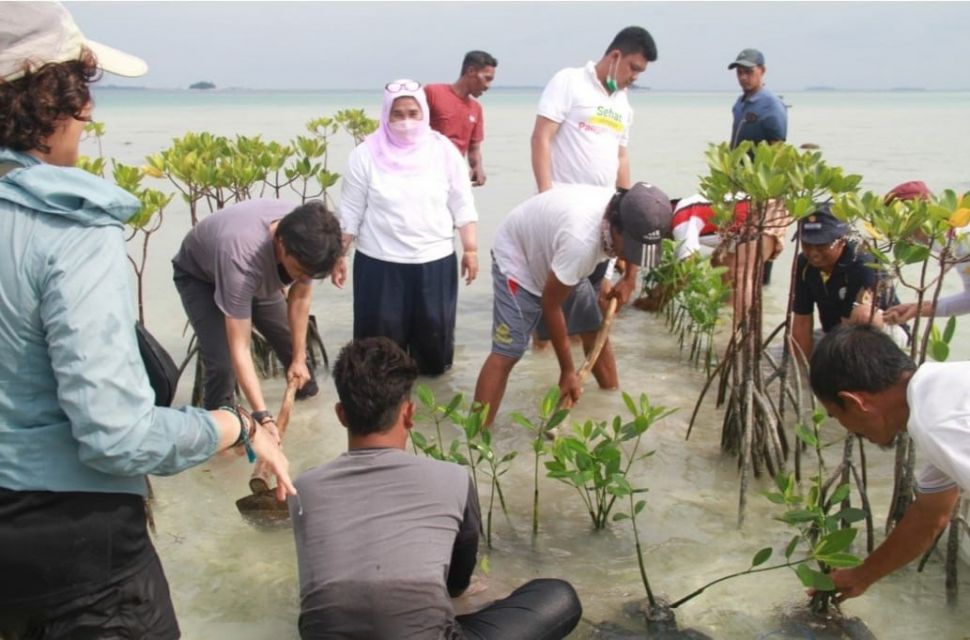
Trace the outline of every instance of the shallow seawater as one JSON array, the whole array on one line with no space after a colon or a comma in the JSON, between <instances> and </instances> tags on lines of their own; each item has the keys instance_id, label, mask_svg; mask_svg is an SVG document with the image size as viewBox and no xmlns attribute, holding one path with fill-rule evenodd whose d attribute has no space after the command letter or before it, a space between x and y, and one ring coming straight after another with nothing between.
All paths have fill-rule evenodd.
<instances>
[{"instance_id":1,"label":"shallow seawater","mask_svg":"<svg viewBox=\"0 0 970 640\"><path fill-rule=\"evenodd\" d=\"M654 591L675 600L719 576L747 568L754 553L765 545L783 549L790 530L773 519L778 510L758 494L770 486L767 477L752 483L744 527L737 528L738 484L736 460L719 452L721 413L706 400L689 441L684 434L705 375L687 364L660 317L625 308L612 331L624 391L678 410L648 431L643 447L656 452L632 471L634 485L650 488L639 521L647 568ZM288 529L255 529L238 514L234 501L248 493L249 464L234 455L225 455L175 477L154 479L158 533L155 540L168 577L185 638L295 639L299 597L292 534ZM618 522L596 533L574 489L541 477L540 535L531 537L532 461L527 435L508 418L512 410L534 416L539 398L559 377L553 351L528 354L515 369L496 426L496 449L521 451L503 482L510 516L495 512L493 549L484 549L490 564L485 591L455 603L463 611L503 595L530 578L544 576L570 579L584 602L584 619L573 638L593 638L595 624L605 621L636 631L643 625L623 612L624 603L644 598L629 523ZM907 94L890 101L881 94L790 94L792 141L819 143L828 160L865 177L864 186L881 192L906 179L923 179L933 188L970 189L966 168L956 161L970 144L970 94ZM264 139L283 140L302 133L304 121L347 107L363 107L376 114L377 93L215 93L102 91L97 94L96 118L107 123L106 154L134 164L188 130L263 135ZM445 400L458 391L470 394L490 344L491 292L486 252L501 216L533 192L528 145L538 93L493 91L485 96L487 185L474 192L480 215L481 277L460 291L456 357L453 369L441 378L421 380ZM634 178L655 182L674 197L690 195L704 169L703 150L727 134L732 93L672 94L641 92L632 97L637 113L630 150ZM942 562L934 556L922 574L906 567L843 607L846 615L861 618L877 638L965 638L970 621L964 605L951 610L944 604ZM781 570L720 583L676 611L680 624L716 638L812 638L783 630L777 612L808 599L793 572ZM150 328L178 359L186 350L185 317L172 284L169 262L189 224L184 205L175 201L150 248L146 317ZM332 459L345 448L345 435L332 410L337 397L325 371L320 370L320 395L296 405L285 445L295 474ZM312 305L331 359L351 336L351 292L318 285ZM892 455L868 446L870 487L879 538L891 488ZM600 391L589 385L572 419L609 419L626 411L618 393ZM791 245L777 265L768 293L768 325L783 317ZM351 144L338 136L332 147L331 168L341 171ZM279 404L285 387L279 379L263 383L271 406ZM959 326L954 357L970 356L965 327ZM188 376L180 386L179 402L188 401L192 381ZM836 425L828 425L824 437L834 442L844 435ZM970 571L963 565L960 585L967 594ZM958 278L950 277L945 290L959 289ZM841 446L829 449L833 467ZM920 127L906 129L916 116Z\"/></svg>"}]
</instances>

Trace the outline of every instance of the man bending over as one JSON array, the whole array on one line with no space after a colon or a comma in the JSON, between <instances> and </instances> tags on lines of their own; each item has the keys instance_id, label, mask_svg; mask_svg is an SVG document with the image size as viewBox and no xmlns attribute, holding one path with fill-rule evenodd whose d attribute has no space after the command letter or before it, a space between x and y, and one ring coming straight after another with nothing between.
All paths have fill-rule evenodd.
<instances>
[{"instance_id":1,"label":"man bending over","mask_svg":"<svg viewBox=\"0 0 970 640\"><path fill-rule=\"evenodd\" d=\"M619 305L625 305L636 285L638 267L646 261L645 245L657 243L669 233L672 214L670 200L659 188L640 182L627 191L593 185L566 185L532 196L509 213L498 228L493 245L493 349L480 370L474 400L490 406L488 424L494 419L512 369L525 351L532 331L543 319L558 359L561 372L559 384L563 398L575 403L582 391L570 349L568 335L581 334L585 352L591 351L602 317L594 287L588 278L601 263L613 257L624 257L629 266L623 280L611 289L602 289L603 295L617 298ZM619 383L611 347L607 341L592 371L602 389L616 389Z\"/></svg>"},{"instance_id":2,"label":"man bending over","mask_svg":"<svg viewBox=\"0 0 970 640\"><path fill-rule=\"evenodd\" d=\"M901 434L908 433L924 466L917 479L919 493L900 521L879 547L858 567L834 570L831 575L839 600L859 596L878 580L921 556L948 524L961 490L970 490L970 390L967 385L970 374L970 362L925 363L919 367L886 334L871 326L842 325L821 339L811 359L811 387L830 416L836 419L850 432L887 448Z\"/></svg>"}]
</instances>

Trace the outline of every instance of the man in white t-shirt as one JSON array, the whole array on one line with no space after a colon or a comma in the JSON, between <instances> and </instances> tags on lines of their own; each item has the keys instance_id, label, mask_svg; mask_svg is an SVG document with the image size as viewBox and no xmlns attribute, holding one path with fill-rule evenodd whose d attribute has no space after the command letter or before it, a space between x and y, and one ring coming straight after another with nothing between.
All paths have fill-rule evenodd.
<instances>
[{"instance_id":1,"label":"man in white t-shirt","mask_svg":"<svg viewBox=\"0 0 970 640\"><path fill-rule=\"evenodd\" d=\"M843 325L830 332L820 341L811 358L811 386L827 411L851 432L882 446L891 445L899 434L908 433L917 448L918 456L925 465L918 477L918 495L901 520L878 548L859 567L834 570L831 575L839 600L859 596L873 583L922 555L948 523L961 490L970 488L970 362L926 363L918 368L887 334L870 326Z\"/></svg>"},{"instance_id":2,"label":"man in white t-shirt","mask_svg":"<svg viewBox=\"0 0 970 640\"><path fill-rule=\"evenodd\" d=\"M633 110L628 101L627 90L657 57L657 48L650 33L638 26L629 26L616 35L599 62L588 61L584 67L566 68L556 73L546 86L540 99L531 142L531 159L538 192L543 192L562 184L585 184L628 189L631 183L627 146L633 119ZM598 291L608 294L611 285L607 276L609 263L604 262L590 277ZM546 324L540 324L536 336L537 349L546 346L550 337L545 330ZM638 269L630 268L625 273L625 281L636 281Z\"/></svg>"},{"instance_id":3,"label":"man in white t-shirt","mask_svg":"<svg viewBox=\"0 0 970 640\"><path fill-rule=\"evenodd\" d=\"M583 67L562 69L554 75L543 91L531 140L532 165L538 191L543 192L558 184L586 184L626 188L630 187L630 171L626 148L634 114L627 97L627 89L657 56L656 46L650 34L642 27L630 26L619 32L598 63L589 62Z\"/></svg>"},{"instance_id":4,"label":"man in white t-shirt","mask_svg":"<svg viewBox=\"0 0 970 640\"><path fill-rule=\"evenodd\" d=\"M488 424L493 420L503 395L510 372L526 350L531 332L543 316L562 371L559 383L563 398L575 403L582 391L570 350L567 334L581 334L585 352L590 352L602 319L594 289L588 277L599 264L619 255L632 264L642 264L646 256L645 245L658 243L669 232L672 213L669 198L656 187L639 182L628 191L593 185L567 185L533 196L512 210L499 225L492 248L493 306L493 343L491 352L482 367L476 387L475 400L490 405ZM611 348L607 342L592 372L602 388L612 389L619 385ZM619 305L627 303L633 290L633 283L624 280L605 295L617 298Z\"/></svg>"}]
</instances>

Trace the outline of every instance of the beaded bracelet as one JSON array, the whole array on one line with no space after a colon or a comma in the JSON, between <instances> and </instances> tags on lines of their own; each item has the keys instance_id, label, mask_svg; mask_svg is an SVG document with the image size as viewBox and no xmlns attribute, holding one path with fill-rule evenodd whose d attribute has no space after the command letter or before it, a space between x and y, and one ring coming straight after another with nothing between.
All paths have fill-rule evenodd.
<instances>
[{"instance_id":1,"label":"beaded bracelet","mask_svg":"<svg viewBox=\"0 0 970 640\"><path fill-rule=\"evenodd\" d=\"M242 407L223 406L219 409L227 411L233 414L238 418L240 425L240 435L231 447L243 446L248 459L251 464L256 461L256 455L252 446L252 437L255 431L255 423L248 414ZM244 412L250 420L251 427L247 427L246 422L243 416Z\"/></svg>"}]
</instances>

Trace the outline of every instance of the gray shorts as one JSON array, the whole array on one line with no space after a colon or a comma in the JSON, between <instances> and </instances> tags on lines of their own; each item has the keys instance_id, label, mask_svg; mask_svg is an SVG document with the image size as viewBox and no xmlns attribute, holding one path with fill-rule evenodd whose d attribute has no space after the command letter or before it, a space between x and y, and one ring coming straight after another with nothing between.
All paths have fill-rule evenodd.
<instances>
[{"instance_id":1,"label":"gray shorts","mask_svg":"<svg viewBox=\"0 0 970 640\"><path fill-rule=\"evenodd\" d=\"M493 258L492 265L493 295L493 323L492 352L518 360L526 351L532 333L542 318L541 298L524 289L501 272ZM602 315L597 303L597 295L590 281L584 277L562 305L569 335L596 331L602 323Z\"/></svg>"}]
</instances>

